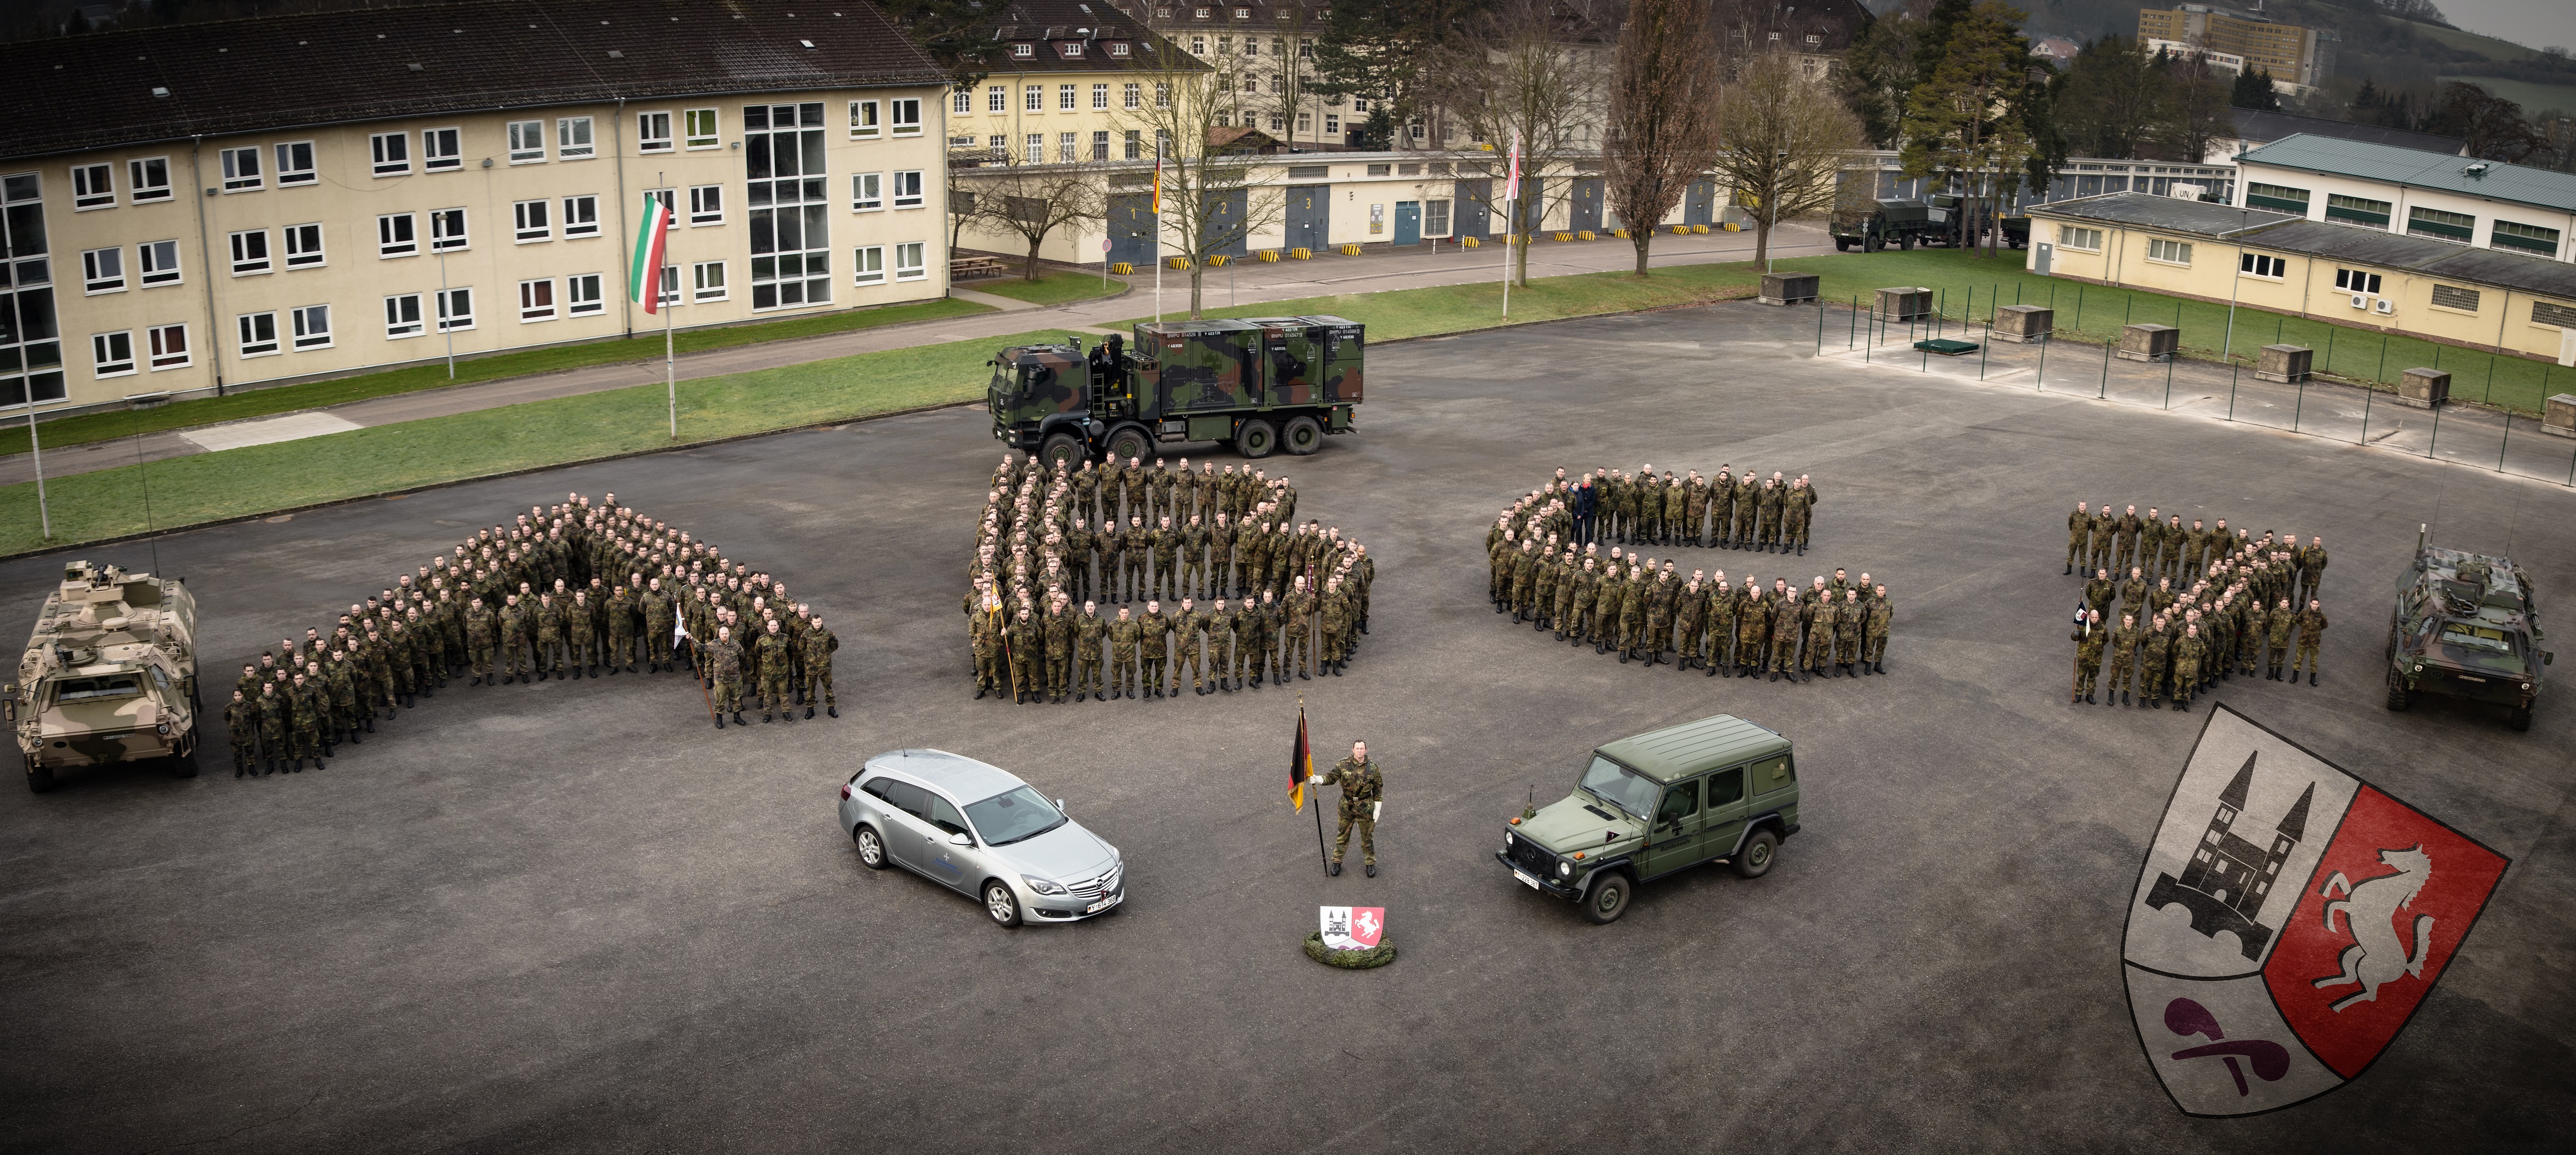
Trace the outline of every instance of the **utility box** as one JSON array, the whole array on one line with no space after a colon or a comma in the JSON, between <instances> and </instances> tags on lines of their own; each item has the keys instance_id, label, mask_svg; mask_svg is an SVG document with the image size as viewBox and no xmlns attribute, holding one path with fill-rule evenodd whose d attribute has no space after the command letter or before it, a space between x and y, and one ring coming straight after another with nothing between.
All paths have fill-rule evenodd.
<instances>
[{"instance_id":1,"label":"utility box","mask_svg":"<svg viewBox=\"0 0 2576 1155\"><path fill-rule=\"evenodd\" d=\"M2403 404L2426 409L2437 408L2448 400L2452 375L2447 371L2432 368L2418 367L2405 370L2399 383L2398 398Z\"/></svg>"},{"instance_id":2,"label":"utility box","mask_svg":"<svg viewBox=\"0 0 2576 1155\"><path fill-rule=\"evenodd\" d=\"M1875 319L1884 321L1911 322L1929 319L1932 314L1934 291L1925 287L1898 287L1877 289Z\"/></svg>"},{"instance_id":3,"label":"utility box","mask_svg":"<svg viewBox=\"0 0 2576 1155\"><path fill-rule=\"evenodd\" d=\"M2302 383L2310 376L2313 358L2312 348L2281 344L2262 346L2255 374L2258 379L2286 383Z\"/></svg>"},{"instance_id":4,"label":"utility box","mask_svg":"<svg viewBox=\"0 0 2576 1155\"><path fill-rule=\"evenodd\" d=\"M2559 394L2546 399L2542 421L2542 427L2545 432L2561 436L2576 437L2576 394Z\"/></svg>"},{"instance_id":5,"label":"utility box","mask_svg":"<svg viewBox=\"0 0 2576 1155\"><path fill-rule=\"evenodd\" d=\"M2119 359L2150 362L2171 360L2178 351L2180 330L2173 326L2145 323L2127 325L2123 331L2116 353Z\"/></svg>"},{"instance_id":6,"label":"utility box","mask_svg":"<svg viewBox=\"0 0 2576 1155\"><path fill-rule=\"evenodd\" d=\"M1764 304L1783 305L1811 302L1817 298L1820 278L1817 274L1793 273L1765 273L1761 279L1759 301Z\"/></svg>"},{"instance_id":7,"label":"utility box","mask_svg":"<svg viewBox=\"0 0 2576 1155\"><path fill-rule=\"evenodd\" d=\"M1993 340L2020 343L2039 343L2048 340L2053 331L2053 309L2047 306L2033 305L2013 305L1995 309L1992 331Z\"/></svg>"}]
</instances>

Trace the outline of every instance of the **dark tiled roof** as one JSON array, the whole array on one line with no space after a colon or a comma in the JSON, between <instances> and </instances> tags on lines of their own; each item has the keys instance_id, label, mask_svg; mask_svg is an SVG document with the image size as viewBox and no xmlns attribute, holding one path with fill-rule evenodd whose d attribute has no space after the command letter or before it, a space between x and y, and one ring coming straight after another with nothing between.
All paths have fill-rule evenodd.
<instances>
[{"instance_id":1,"label":"dark tiled roof","mask_svg":"<svg viewBox=\"0 0 2576 1155\"><path fill-rule=\"evenodd\" d=\"M2258 209L2244 210L2225 205L2135 192L2125 192L2033 205L2030 210L2034 216L2061 217L2119 225L2151 227L2210 236L2300 219L2292 215Z\"/></svg>"},{"instance_id":2,"label":"dark tiled roof","mask_svg":"<svg viewBox=\"0 0 2576 1155\"><path fill-rule=\"evenodd\" d=\"M2348 123L2286 113L2241 108L2230 110L2236 126L2236 137L2255 146L2305 134L2456 155L2466 146L2463 138L2370 125Z\"/></svg>"},{"instance_id":3,"label":"dark tiled roof","mask_svg":"<svg viewBox=\"0 0 2576 1155\"><path fill-rule=\"evenodd\" d=\"M990 44L970 56L971 63L999 75L1026 72L1116 72L1165 67L1167 61L1190 71L1204 70L1207 66L1145 27L1145 22L1124 14L1104 0L1012 0L991 5ZM1128 57L1113 56L1108 47L1114 44L1130 45ZM1013 54L1023 43L1033 48L1033 56L1023 58ZM1082 44L1080 56L1066 56L1065 45Z\"/></svg>"},{"instance_id":4,"label":"dark tiled roof","mask_svg":"<svg viewBox=\"0 0 2576 1155\"><path fill-rule=\"evenodd\" d=\"M0 45L0 105L16 111L0 123L0 157L26 157L185 138L492 109L688 96L943 83L944 73L865 0L792 4L778 0L489 0L485 2L222 21Z\"/></svg>"},{"instance_id":5,"label":"dark tiled roof","mask_svg":"<svg viewBox=\"0 0 2576 1155\"><path fill-rule=\"evenodd\" d=\"M2031 215L2153 228L2279 252L2409 272L2426 276L2576 301L2576 264L2281 214L2128 192L2032 206Z\"/></svg>"}]
</instances>

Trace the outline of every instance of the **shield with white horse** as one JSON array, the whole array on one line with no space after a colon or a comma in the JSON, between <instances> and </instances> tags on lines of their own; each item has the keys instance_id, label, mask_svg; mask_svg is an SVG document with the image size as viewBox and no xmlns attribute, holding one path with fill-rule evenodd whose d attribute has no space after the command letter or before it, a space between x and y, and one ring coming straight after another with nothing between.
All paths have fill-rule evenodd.
<instances>
[{"instance_id":1,"label":"shield with white horse","mask_svg":"<svg viewBox=\"0 0 2576 1155\"><path fill-rule=\"evenodd\" d=\"M2212 709L2149 849L2127 918L2122 966L2142 1047L2171 1097L2187 1115L2232 1117L2280 1109L2325 1093L2360 1075L2398 1034L2456 954L2509 860L2222 705Z\"/></svg>"}]
</instances>

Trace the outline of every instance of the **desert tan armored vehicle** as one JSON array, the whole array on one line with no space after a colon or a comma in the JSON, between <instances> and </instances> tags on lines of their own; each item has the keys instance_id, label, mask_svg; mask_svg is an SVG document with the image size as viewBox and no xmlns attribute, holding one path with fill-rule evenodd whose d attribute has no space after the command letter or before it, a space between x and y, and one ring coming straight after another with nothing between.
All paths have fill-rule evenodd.
<instances>
[{"instance_id":1,"label":"desert tan armored vehicle","mask_svg":"<svg viewBox=\"0 0 2576 1155\"><path fill-rule=\"evenodd\" d=\"M0 688L0 704L21 748L31 791L50 791L62 769L162 759L179 778L195 776L197 694L194 601L181 580L130 574L116 567L76 561L66 566L62 584L46 602L14 680Z\"/></svg>"}]
</instances>

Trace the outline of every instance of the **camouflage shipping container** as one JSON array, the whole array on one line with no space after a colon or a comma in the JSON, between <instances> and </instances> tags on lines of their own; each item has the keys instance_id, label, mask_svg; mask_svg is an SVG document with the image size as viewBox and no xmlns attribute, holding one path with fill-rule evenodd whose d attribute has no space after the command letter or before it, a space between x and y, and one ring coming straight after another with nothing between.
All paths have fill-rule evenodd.
<instances>
[{"instance_id":1,"label":"camouflage shipping container","mask_svg":"<svg viewBox=\"0 0 2576 1155\"><path fill-rule=\"evenodd\" d=\"M1077 338L1060 344L1009 347L996 356L988 396L995 438L1050 459L1153 458L1167 442L1216 442L1256 460L1283 448L1295 456L1313 453L1325 436L1352 431L1355 406L1363 399L1364 326L1343 318L1321 316L1139 323L1131 343L1114 336L1087 351Z\"/></svg>"}]
</instances>

